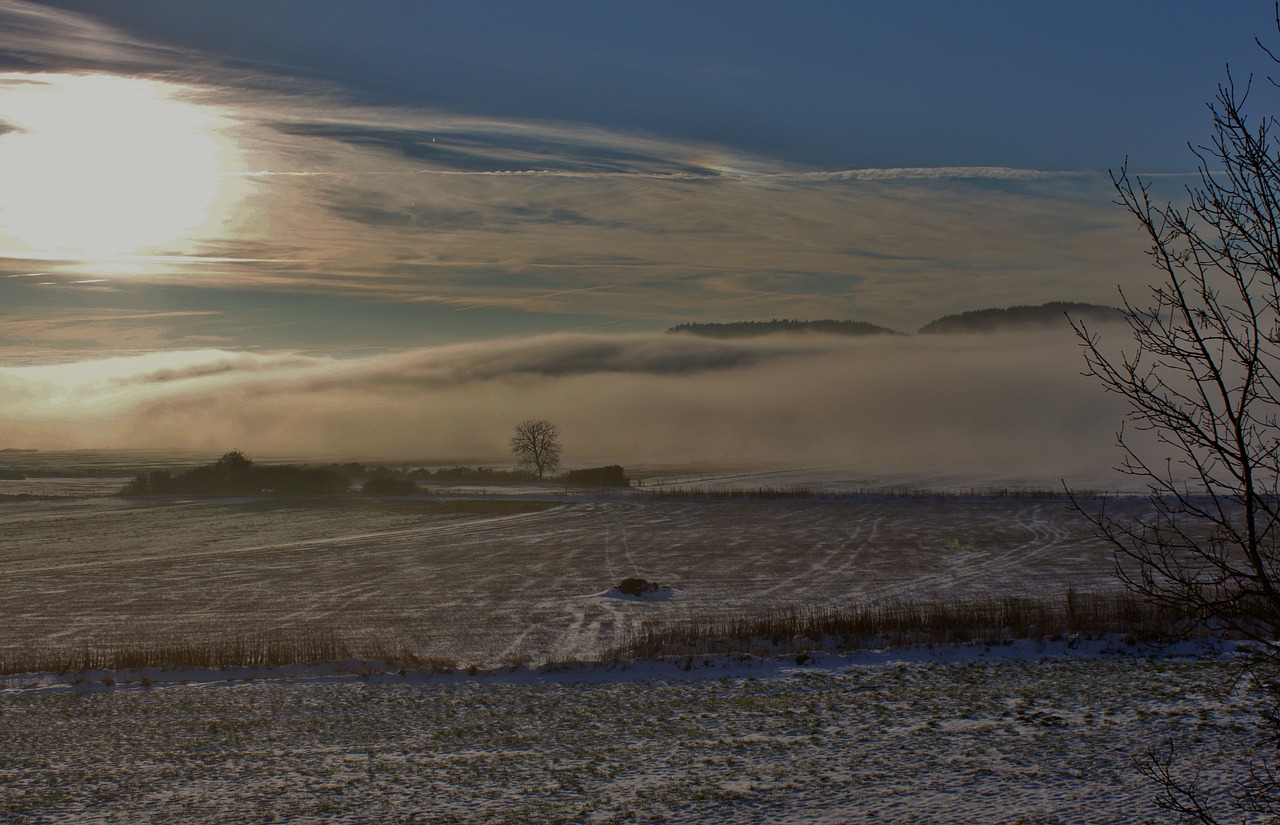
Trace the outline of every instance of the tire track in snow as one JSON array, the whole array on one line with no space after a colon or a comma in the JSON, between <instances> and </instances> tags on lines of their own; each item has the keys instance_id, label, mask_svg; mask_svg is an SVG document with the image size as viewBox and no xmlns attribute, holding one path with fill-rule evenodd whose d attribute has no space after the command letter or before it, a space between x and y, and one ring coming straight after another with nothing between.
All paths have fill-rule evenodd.
<instances>
[{"instance_id":1,"label":"tire track in snow","mask_svg":"<svg viewBox=\"0 0 1280 825\"><path fill-rule=\"evenodd\" d=\"M962 570L948 570L917 576L911 579L879 587L871 595L875 598L894 598L914 593L952 590L964 590L963 595L979 595L1008 588L1008 582L1016 572L1025 580L1027 573L1033 573L1037 562L1060 546L1069 534L1065 527L1054 526L1054 520L1045 515L1043 502L1020 508L1012 518L1015 526L1028 535L1019 544L1006 551L988 552L984 561L966 564ZM970 589L961 586L982 580L987 586Z\"/></svg>"},{"instance_id":2,"label":"tire track in snow","mask_svg":"<svg viewBox=\"0 0 1280 825\"><path fill-rule=\"evenodd\" d=\"M376 531L236 547L223 547L184 551L167 549L154 555L50 565L36 568L26 568L9 575L16 577L26 575L134 565L193 560L211 557L310 549L350 545L395 538L449 538L472 535L490 531L519 522L535 521L552 518L562 507L546 511L485 517L477 519L466 519L460 524L451 519L415 527L384 531Z\"/></svg>"},{"instance_id":3,"label":"tire track in snow","mask_svg":"<svg viewBox=\"0 0 1280 825\"><path fill-rule=\"evenodd\" d=\"M627 526L617 508L612 505L604 505L604 511L610 521L612 528L616 529L619 542L627 562L628 567L623 576L638 575L639 569L631 553L627 537Z\"/></svg>"}]
</instances>

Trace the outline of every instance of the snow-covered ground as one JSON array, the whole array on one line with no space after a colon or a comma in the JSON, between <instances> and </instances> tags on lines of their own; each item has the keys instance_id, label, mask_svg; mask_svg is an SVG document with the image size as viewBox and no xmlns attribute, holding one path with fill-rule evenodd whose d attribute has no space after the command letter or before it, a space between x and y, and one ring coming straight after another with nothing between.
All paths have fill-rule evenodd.
<instances>
[{"instance_id":1,"label":"snow-covered ground","mask_svg":"<svg viewBox=\"0 0 1280 825\"><path fill-rule=\"evenodd\" d=\"M1199 769L1206 787L1228 788L1253 734L1250 697L1219 690L1232 683L1232 663L1220 655L1138 650L1120 640L868 653L805 662L720 659L550 667L538 663L590 660L643 625L789 605L1061 592L1113 585L1111 556L1063 499L868 496L772 501L688 500L578 494L393 501L376 499L144 501L109 498L6 498L0 495L0 651L62 651L254 633L328 632L357 645L367 639L460 663L455 673L384 672L361 664L267 671L41 673L0 678L0 823L49 822L1025 822L1144 822L1162 818L1134 761L1174 740L1183 777ZM610 589L631 575L671 588L659 599L619 599ZM798 470L763 483L806 479Z\"/></svg>"},{"instance_id":2,"label":"snow-covered ground","mask_svg":"<svg viewBox=\"0 0 1280 825\"><path fill-rule=\"evenodd\" d=\"M329 632L354 641L381 640L465 665L594 658L640 625L691 616L744 612L780 605L1007 594L1062 594L1067 588L1113 587L1111 555L1062 499L859 498L827 501L689 501L561 496L556 502L498 500L492 496L456 501L376 501L355 497L310 501L143 501L108 498L0 501L1 649L49 651L231 634ZM673 599L631 601L601 596L629 575L675 589Z\"/></svg>"},{"instance_id":3,"label":"snow-covered ground","mask_svg":"<svg viewBox=\"0 0 1280 825\"><path fill-rule=\"evenodd\" d=\"M293 672L280 679L204 674L206 681L145 687L121 673L108 688L97 673L76 688L35 677L8 680L0 695L0 822L433 822L484 823L602 822L809 823L1141 822L1162 819L1152 800L1156 788L1132 764L1147 751L1175 743L1181 777L1199 770L1206 787L1225 787L1251 734L1248 697L1222 692L1232 673L1230 663L1216 656L1151 655L1111 643L1112 653L1060 644L822 656L806 664L712 660L490 674L338 676Z\"/></svg>"}]
</instances>

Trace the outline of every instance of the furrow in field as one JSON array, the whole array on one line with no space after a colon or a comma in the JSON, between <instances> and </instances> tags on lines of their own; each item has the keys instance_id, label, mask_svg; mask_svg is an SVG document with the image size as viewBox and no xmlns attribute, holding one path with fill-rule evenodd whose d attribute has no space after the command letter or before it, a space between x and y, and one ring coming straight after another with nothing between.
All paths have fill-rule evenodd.
<instances>
[{"instance_id":1,"label":"furrow in field","mask_svg":"<svg viewBox=\"0 0 1280 825\"><path fill-rule=\"evenodd\" d=\"M0 539L0 612L7 646L110 644L216 633L332 631L346 638L397 639L422 653L490 663L514 651L535 662L549 657L589 657L644 621L672 621L691 614L742 614L779 605L898 598L929 599L988 593L1061 593L1067 586L1109 582L1111 556L1076 516L1057 503L992 500L905 500L724 502L578 500L543 512L424 521L411 509L368 512L354 505L341 512L238 504L140 508L129 517L128 535L106 536L100 561L86 548L100 537L71 536L52 522ZM619 602L590 598L634 573L676 588L678 596L667 602ZM52 559L35 564L26 541ZM57 548L61 541L80 542L66 553Z\"/></svg>"}]
</instances>

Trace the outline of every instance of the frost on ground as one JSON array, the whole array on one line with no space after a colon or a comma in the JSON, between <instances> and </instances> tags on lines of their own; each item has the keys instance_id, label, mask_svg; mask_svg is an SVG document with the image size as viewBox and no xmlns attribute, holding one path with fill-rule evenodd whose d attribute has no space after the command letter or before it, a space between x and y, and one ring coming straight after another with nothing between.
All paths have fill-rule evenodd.
<instances>
[{"instance_id":1,"label":"frost on ground","mask_svg":"<svg viewBox=\"0 0 1280 825\"><path fill-rule=\"evenodd\" d=\"M1162 818L1151 801L1155 789L1132 765L1146 750L1176 740L1183 777L1198 769L1209 786L1224 787L1252 736L1247 697L1217 692L1231 678L1231 663L1213 657L1129 656L899 659L823 657L807 667L697 668L691 673L656 666L622 673L574 672L389 680L261 680L88 690L11 689L0 693L0 822L574 822L838 823L843 822L1139 822Z\"/></svg>"},{"instance_id":2,"label":"frost on ground","mask_svg":"<svg viewBox=\"0 0 1280 825\"><path fill-rule=\"evenodd\" d=\"M306 675L246 680L243 672L182 684L119 674L74 687L49 675L0 679L0 822L709 822L1127 822L1159 819L1152 785L1132 766L1135 759L1174 736L1185 776L1200 768L1207 787L1228 787L1254 734L1248 698L1213 692L1232 679L1231 663L1210 657L909 658L905 651L883 660L824 658L805 666L656 668L420 677ZM774 502L678 501L580 496L545 502L345 499L153 501L112 499L6 500L0 508L0 653L61 652L167 640L314 630L468 664L591 660L638 629L691 616L740 615L775 605L1034 594L1113 586L1111 556L1063 500L900 497ZM607 591L630 576L663 583L673 599L610 598Z\"/></svg>"},{"instance_id":3,"label":"frost on ground","mask_svg":"<svg viewBox=\"0 0 1280 825\"><path fill-rule=\"evenodd\" d=\"M423 656L454 659L463 665L595 658L641 627L698 615L752 612L775 605L1063 593L1068 588L1115 587L1111 555L1065 500L875 498L821 501L694 502L567 497L548 509L492 500L376 502L354 498L321 501L137 501L102 499L3 503L0 514L0 620L2 649L53 651L255 632L331 632L341 638L386 640ZM677 596L666 600L601 598L613 585L636 576L670 587Z\"/></svg>"}]
</instances>

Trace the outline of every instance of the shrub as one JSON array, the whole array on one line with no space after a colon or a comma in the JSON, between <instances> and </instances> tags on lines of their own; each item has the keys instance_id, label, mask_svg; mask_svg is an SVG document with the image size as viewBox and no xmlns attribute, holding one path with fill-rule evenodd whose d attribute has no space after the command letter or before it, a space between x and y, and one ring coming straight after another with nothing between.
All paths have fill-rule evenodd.
<instances>
[{"instance_id":1,"label":"shrub","mask_svg":"<svg viewBox=\"0 0 1280 825\"><path fill-rule=\"evenodd\" d=\"M383 476L369 479L363 485L362 492L369 495L403 496L417 494L422 490L415 482L410 479Z\"/></svg>"},{"instance_id":2,"label":"shrub","mask_svg":"<svg viewBox=\"0 0 1280 825\"><path fill-rule=\"evenodd\" d=\"M619 487L630 487L630 481L625 474L624 468L618 464L600 467L573 470L564 473L557 478L561 483L578 486Z\"/></svg>"},{"instance_id":3,"label":"shrub","mask_svg":"<svg viewBox=\"0 0 1280 825\"><path fill-rule=\"evenodd\" d=\"M120 491L122 495L254 495L266 493L293 495L320 495L346 492L351 486L350 478L334 469L300 467L292 465L257 465L238 451L230 451L212 464L197 467L175 476L167 471L155 471L137 476Z\"/></svg>"}]
</instances>

